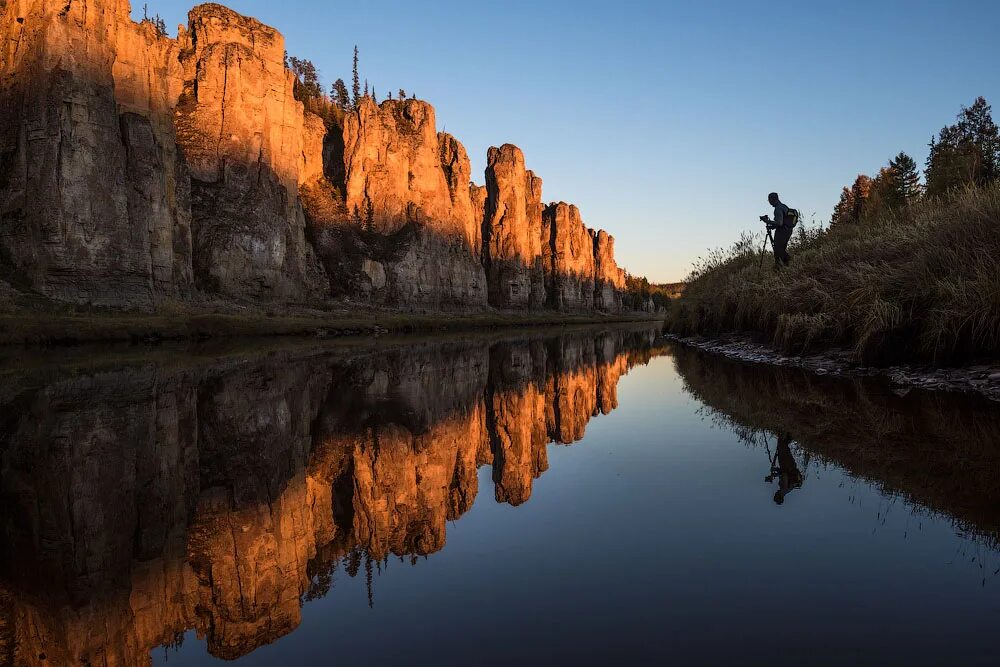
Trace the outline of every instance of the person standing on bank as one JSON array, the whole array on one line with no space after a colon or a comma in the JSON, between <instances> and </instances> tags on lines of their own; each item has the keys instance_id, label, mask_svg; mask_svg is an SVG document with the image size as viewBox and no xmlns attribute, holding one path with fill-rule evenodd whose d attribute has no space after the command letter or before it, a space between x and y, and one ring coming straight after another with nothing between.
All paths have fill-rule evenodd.
<instances>
[{"instance_id":1,"label":"person standing on bank","mask_svg":"<svg viewBox=\"0 0 1000 667\"><path fill-rule=\"evenodd\" d=\"M797 213L781 202L777 193L770 193L767 200L774 208L774 217L773 221L767 216L762 216L761 220L767 224L774 232L774 246L775 268L779 269L782 265L789 266L791 258L787 249L794 227L797 222Z\"/></svg>"}]
</instances>

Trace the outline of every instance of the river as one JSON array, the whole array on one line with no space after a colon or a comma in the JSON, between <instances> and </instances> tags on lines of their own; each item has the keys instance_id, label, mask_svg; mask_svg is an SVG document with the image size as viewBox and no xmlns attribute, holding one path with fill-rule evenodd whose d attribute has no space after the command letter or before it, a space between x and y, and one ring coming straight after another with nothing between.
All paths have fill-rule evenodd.
<instances>
[{"instance_id":1,"label":"river","mask_svg":"<svg viewBox=\"0 0 1000 667\"><path fill-rule=\"evenodd\" d=\"M0 367L0 665L276 665L280 664L461 665L559 664L1000 665L1000 404L962 396L896 390L879 380L822 378L805 372L737 363L666 343L647 325L438 338L323 341L249 341L233 344L3 352Z\"/></svg>"}]
</instances>

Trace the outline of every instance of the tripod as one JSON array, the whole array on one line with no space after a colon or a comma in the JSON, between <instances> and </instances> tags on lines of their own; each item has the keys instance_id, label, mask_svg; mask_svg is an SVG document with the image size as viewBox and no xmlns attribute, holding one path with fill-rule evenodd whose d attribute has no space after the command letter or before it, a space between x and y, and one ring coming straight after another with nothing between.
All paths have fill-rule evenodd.
<instances>
[{"instance_id":1,"label":"tripod","mask_svg":"<svg viewBox=\"0 0 1000 667\"><path fill-rule=\"evenodd\" d=\"M762 270L765 254L766 256L766 249L769 241L772 248L772 252L774 252L774 242L773 231L774 227L767 225L767 233L762 247L760 263L759 262L758 276Z\"/></svg>"}]
</instances>

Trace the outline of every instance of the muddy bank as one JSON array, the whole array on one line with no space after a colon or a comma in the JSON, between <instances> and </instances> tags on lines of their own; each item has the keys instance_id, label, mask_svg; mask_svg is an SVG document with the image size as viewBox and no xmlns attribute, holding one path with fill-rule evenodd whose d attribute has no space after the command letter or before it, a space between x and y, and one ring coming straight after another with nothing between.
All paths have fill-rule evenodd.
<instances>
[{"instance_id":1,"label":"muddy bank","mask_svg":"<svg viewBox=\"0 0 1000 667\"><path fill-rule=\"evenodd\" d=\"M812 355L796 356L784 355L767 346L754 342L750 337L736 335L712 339L696 336L688 338L665 333L665 338L683 345L743 362L804 369L820 375L837 376L882 376L891 381L897 394L904 394L914 388L978 394L1000 403L1000 361L990 361L959 368L939 368L917 364L905 364L886 367L876 367L859 364L848 351L835 349Z\"/></svg>"},{"instance_id":2,"label":"muddy bank","mask_svg":"<svg viewBox=\"0 0 1000 667\"><path fill-rule=\"evenodd\" d=\"M279 336L332 337L370 335L472 331L536 327L556 327L587 324L604 324L655 321L656 316L644 313L605 314L596 312L584 313L562 313L553 311L464 313L452 312L399 313L382 310L351 309L342 312L273 314L268 316L249 313L180 313L156 315L120 313L47 314L21 313L0 316L0 345L53 345L126 342L135 343Z\"/></svg>"}]
</instances>

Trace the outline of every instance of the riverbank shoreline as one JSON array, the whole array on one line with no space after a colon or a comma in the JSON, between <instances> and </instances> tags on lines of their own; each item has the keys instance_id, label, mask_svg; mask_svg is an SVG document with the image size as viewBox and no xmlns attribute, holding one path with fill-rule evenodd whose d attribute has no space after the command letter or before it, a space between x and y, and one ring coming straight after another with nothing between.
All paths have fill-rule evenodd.
<instances>
[{"instance_id":1,"label":"riverbank shoreline","mask_svg":"<svg viewBox=\"0 0 1000 667\"><path fill-rule=\"evenodd\" d=\"M499 311L474 313L438 312L343 311L337 312L277 314L270 315L208 312L147 314L108 313L57 314L53 313L17 312L0 314L0 346L75 345L97 343L153 343L171 341L290 336L328 338L356 335L374 335L469 331L534 327L553 327L586 324L609 324L662 321L662 316L645 313L624 313L620 314L541 312L524 313Z\"/></svg>"},{"instance_id":2,"label":"riverbank shoreline","mask_svg":"<svg viewBox=\"0 0 1000 667\"><path fill-rule=\"evenodd\" d=\"M995 402L1000 402L1000 362L994 361L953 368L936 368L929 365L903 364L882 367L861 365L848 350L832 349L810 355L785 355L768 346L755 342L749 335L733 335L711 338L664 333L664 339L712 354L747 363L799 368L820 376L845 377L884 377L893 385L895 393L904 394L914 389L977 394Z\"/></svg>"}]
</instances>

